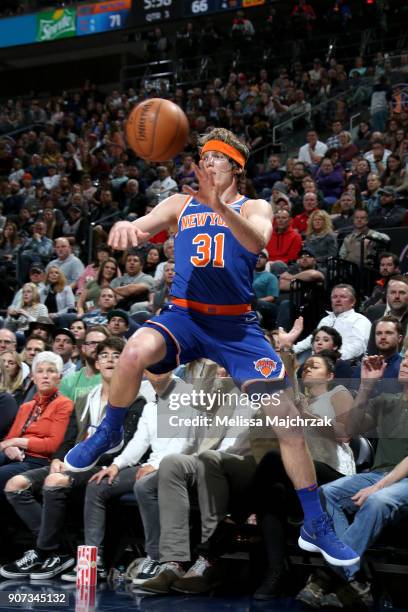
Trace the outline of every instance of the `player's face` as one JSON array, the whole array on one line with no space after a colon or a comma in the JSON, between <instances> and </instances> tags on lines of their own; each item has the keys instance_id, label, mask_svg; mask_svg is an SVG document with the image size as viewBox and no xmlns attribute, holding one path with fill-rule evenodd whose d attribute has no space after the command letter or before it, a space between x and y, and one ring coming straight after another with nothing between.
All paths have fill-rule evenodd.
<instances>
[{"instance_id":1,"label":"player's face","mask_svg":"<svg viewBox=\"0 0 408 612\"><path fill-rule=\"evenodd\" d=\"M202 158L201 158L207 171L213 174L215 179L215 182L219 182L227 177L230 182L232 175L232 166L230 161L228 157L222 153L217 151L208 151L203 154Z\"/></svg>"}]
</instances>

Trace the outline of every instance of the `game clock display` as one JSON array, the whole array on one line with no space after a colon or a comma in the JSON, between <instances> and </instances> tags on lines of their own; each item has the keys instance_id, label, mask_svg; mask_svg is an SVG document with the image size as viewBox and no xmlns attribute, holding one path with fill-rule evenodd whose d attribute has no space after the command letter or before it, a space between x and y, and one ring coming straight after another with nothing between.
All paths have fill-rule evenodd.
<instances>
[{"instance_id":1,"label":"game clock display","mask_svg":"<svg viewBox=\"0 0 408 612\"><path fill-rule=\"evenodd\" d=\"M225 11L233 10L265 4L266 0L136 0L134 7L135 21L139 24L168 21Z\"/></svg>"},{"instance_id":2,"label":"game clock display","mask_svg":"<svg viewBox=\"0 0 408 612\"><path fill-rule=\"evenodd\" d=\"M77 8L77 35L80 36L94 34L129 27L130 23L132 4L132 0L112 0L110 1L100 2L96 4L79 5Z\"/></svg>"}]
</instances>

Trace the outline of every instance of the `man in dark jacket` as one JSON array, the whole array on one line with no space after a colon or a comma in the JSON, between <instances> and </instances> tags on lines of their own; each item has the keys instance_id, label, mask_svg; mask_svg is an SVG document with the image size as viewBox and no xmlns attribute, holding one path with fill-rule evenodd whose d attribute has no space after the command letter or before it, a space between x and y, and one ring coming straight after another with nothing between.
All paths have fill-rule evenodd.
<instances>
[{"instance_id":1,"label":"man in dark jacket","mask_svg":"<svg viewBox=\"0 0 408 612\"><path fill-rule=\"evenodd\" d=\"M407 210L403 207L398 205L396 201L396 192L394 187L387 186L378 190L378 194L380 195L380 199L381 209L377 211L373 211L369 216L369 226L375 228L388 228L400 226L406 214Z\"/></svg>"}]
</instances>

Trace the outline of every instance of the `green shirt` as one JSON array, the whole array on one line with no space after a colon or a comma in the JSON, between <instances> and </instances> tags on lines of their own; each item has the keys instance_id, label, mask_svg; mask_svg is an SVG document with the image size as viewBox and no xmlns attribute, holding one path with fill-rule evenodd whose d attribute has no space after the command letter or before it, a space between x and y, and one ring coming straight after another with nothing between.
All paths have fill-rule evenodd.
<instances>
[{"instance_id":1,"label":"green shirt","mask_svg":"<svg viewBox=\"0 0 408 612\"><path fill-rule=\"evenodd\" d=\"M401 393L395 394L382 394L370 400L367 409L377 427L378 442L373 466L371 470L390 471L408 455L408 401L403 399Z\"/></svg>"},{"instance_id":2,"label":"green shirt","mask_svg":"<svg viewBox=\"0 0 408 612\"><path fill-rule=\"evenodd\" d=\"M75 402L80 397L86 394L102 381L100 373L87 378L85 372L85 366L77 372L71 375L64 377L63 378L59 386L59 390L61 394L69 398Z\"/></svg>"}]
</instances>

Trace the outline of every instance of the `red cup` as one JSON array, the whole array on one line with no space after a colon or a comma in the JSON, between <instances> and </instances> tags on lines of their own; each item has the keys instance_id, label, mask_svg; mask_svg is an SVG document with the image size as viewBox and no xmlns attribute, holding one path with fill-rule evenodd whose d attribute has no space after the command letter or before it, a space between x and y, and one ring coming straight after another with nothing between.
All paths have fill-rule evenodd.
<instances>
[{"instance_id":1,"label":"red cup","mask_svg":"<svg viewBox=\"0 0 408 612\"><path fill-rule=\"evenodd\" d=\"M88 587L97 585L97 556L98 548L95 546L84 546L78 546L77 553L77 579L76 583L77 587L87 586Z\"/></svg>"},{"instance_id":2,"label":"red cup","mask_svg":"<svg viewBox=\"0 0 408 612\"><path fill-rule=\"evenodd\" d=\"M81 586L77 588L76 592L75 605L75 612L95 612L96 588L95 586Z\"/></svg>"}]
</instances>

